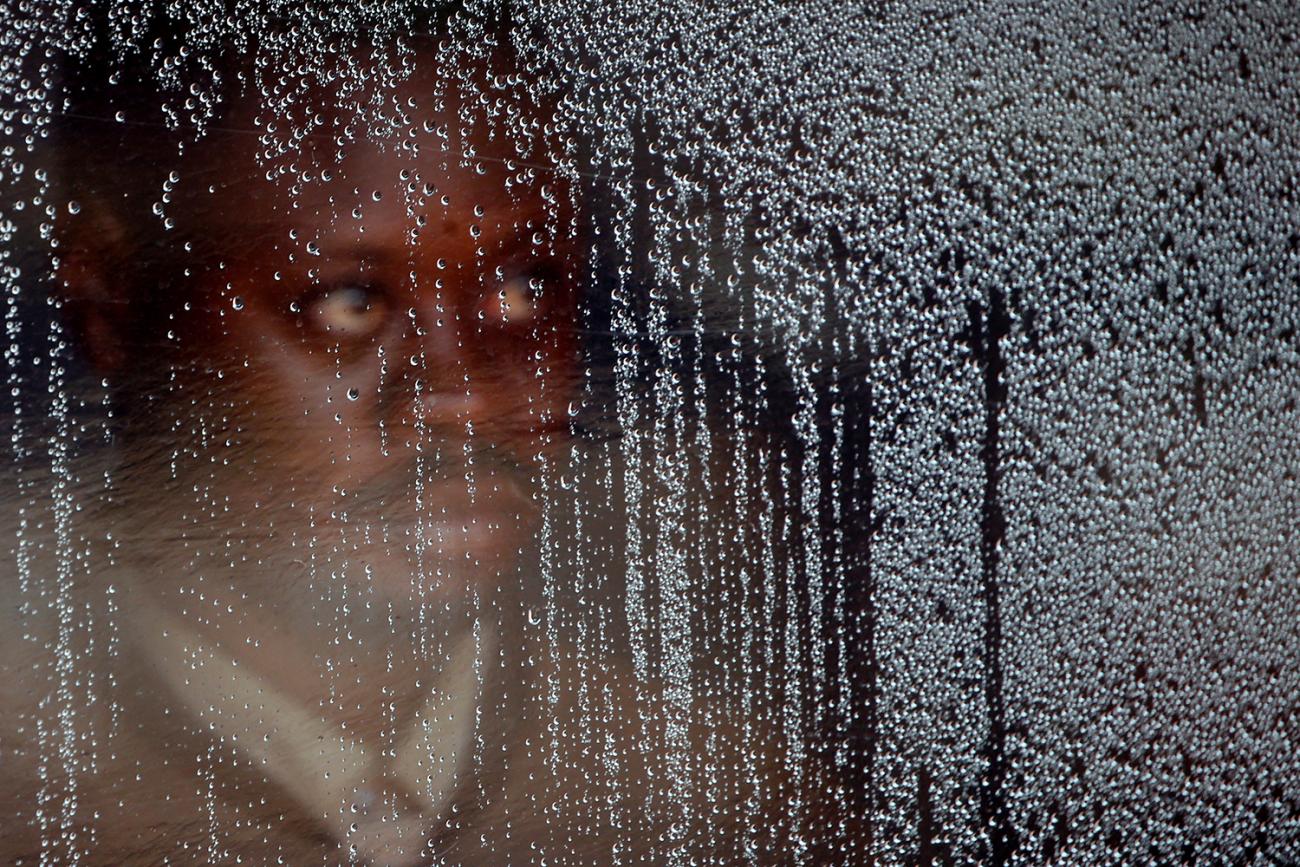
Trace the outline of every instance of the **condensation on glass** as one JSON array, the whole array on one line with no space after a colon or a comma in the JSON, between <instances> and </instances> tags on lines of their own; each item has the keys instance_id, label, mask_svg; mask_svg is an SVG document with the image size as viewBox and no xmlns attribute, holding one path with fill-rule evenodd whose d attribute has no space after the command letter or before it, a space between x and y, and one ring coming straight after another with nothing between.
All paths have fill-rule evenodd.
<instances>
[{"instance_id":1,"label":"condensation on glass","mask_svg":"<svg viewBox=\"0 0 1300 867\"><path fill-rule=\"evenodd\" d=\"M1300 293L1300 15L1288 5L997 4L363 3L11 4L0 11L0 276L4 289L7 462L0 646L0 858L15 864L1282 864L1300 861L1296 515L1300 515L1297 310Z\"/></svg>"}]
</instances>

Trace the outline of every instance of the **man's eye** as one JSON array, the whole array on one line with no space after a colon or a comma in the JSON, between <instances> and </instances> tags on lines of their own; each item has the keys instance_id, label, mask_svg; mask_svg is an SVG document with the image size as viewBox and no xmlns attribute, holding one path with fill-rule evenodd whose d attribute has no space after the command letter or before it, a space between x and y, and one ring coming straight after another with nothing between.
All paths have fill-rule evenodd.
<instances>
[{"instance_id":1,"label":"man's eye","mask_svg":"<svg viewBox=\"0 0 1300 867\"><path fill-rule=\"evenodd\" d=\"M379 330L387 316L387 303L383 294L365 286L346 286L328 290L309 297L301 306L306 324L315 331L341 338L355 338L369 336Z\"/></svg>"},{"instance_id":2,"label":"man's eye","mask_svg":"<svg viewBox=\"0 0 1300 867\"><path fill-rule=\"evenodd\" d=\"M521 277L506 280L495 293L489 295L483 306L483 318L501 323L518 325L533 321L541 311L539 301L542 287L540 277Z\"/></svg>"}]
</instances>

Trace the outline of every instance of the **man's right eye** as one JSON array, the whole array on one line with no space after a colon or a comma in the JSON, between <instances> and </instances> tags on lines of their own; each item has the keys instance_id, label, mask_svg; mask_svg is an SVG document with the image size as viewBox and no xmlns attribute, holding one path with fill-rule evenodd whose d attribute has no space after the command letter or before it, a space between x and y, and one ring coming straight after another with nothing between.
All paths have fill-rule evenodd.
<instances>
[{"instance_id":1,"label":"man's right eye","mask_svg":"<svg viewBox=\"0 0 1300 867\"><path fill-rule=\"evenodd\" d=\"M354 339L370 336L379 331L387 319L389 305L384 294L364 285L347 285L312 294L294 305L300 313L306 326L317 333L345 339Z\"/></svg>"}]
</instances>

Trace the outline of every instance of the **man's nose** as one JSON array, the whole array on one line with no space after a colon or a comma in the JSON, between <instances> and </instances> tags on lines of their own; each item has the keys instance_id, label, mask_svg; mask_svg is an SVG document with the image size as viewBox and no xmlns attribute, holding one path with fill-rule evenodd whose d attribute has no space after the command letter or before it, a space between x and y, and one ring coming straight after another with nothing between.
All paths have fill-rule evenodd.
<instances>
[{"instance_id":1,"label":"man's nose","mask_svg":"<svg viewBox=\"0 0 1300 867\"><path fill-rule=\"evenodd\" d=\"M415 324L408 345L409 374L405 385L411 390L409 396L417 418L441 424L473 420L483 412L484 402L476 376L473 348L468 343L472 338L454 316L442 315Z\"/></svg>"}]
</instances>

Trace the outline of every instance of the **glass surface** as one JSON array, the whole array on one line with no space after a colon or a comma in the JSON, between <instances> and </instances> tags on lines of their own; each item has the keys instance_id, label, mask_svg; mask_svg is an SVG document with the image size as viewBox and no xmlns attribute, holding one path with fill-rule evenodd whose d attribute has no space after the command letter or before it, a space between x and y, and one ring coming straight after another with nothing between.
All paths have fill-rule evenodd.
<instances>
[{"instance_id":1,"label":"glass surface","mask_svg":"<svg viewBox=\"0 0 1300 867\"><path fill-rule=\"evenodd\" d=\"M15 4L0 10L0 280L5 290L7 459L0 514L7 553L0 583L0 862L20 864L1286 864L1300 862L1298 617L1300 196L1300 16L1291 5L691 3L282 3Z\"/></svg>"}]
</instances>

